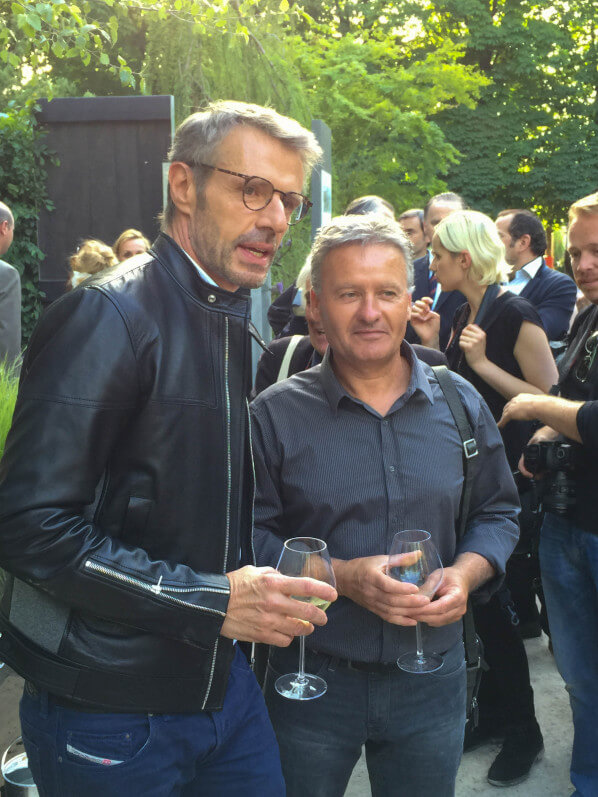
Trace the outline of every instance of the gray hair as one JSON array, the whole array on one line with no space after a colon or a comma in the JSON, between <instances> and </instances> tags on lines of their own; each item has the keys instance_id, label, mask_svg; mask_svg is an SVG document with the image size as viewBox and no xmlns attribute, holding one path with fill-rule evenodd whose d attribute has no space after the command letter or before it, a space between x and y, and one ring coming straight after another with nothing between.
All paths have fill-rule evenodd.
<instances>
[{"instance_id":1,"label":"gray hair","mask_svg":"<svg viewBox=\"0 0 598 797\"><path fill-rule=\"evenodd\" d=\"M413 284L412 246L398 222L386 216L379 214L366 214L335 217L329 224L320 229L314 241L311 252L311 286L318 295L321 290L321 275L323 262L327 255L334 249L341 246L358 243L364 246L378 244L395 246L404 258L407 282L410 290Z\"/></svg>"},{"instance_id":2,"label":"gray hair","mask_svg":"<svg viewBox=\"0 0 598 797\"><path fill-rule=\"evenodd\" d=\"M314 134L292 118L284 116L271 108L235 101L217 101L206 106L205 110L189 115L177 128L168 157L169 162L180 161L192 166L198 199L201 195L207 175L199 164L210 163L216 149L227 135L237 126L244 125L254 127L282 143L299 154L307 176L322 157L322 150ZM163 216L163 228L170 226L174 218L175 207L169 194Z\"/></svg>"},{"instance_id":3,"label":"gray hair","mask_svg":"<svg viewBox=\"0 0 598 797\"><path fill-rule=\"evenodd\" d=\"M14 225L14 218L12 213L9 207L4 202L0 202L0 225L6 221L9 221L9 226L11 229Z\"/></svg>"}]
</instances>

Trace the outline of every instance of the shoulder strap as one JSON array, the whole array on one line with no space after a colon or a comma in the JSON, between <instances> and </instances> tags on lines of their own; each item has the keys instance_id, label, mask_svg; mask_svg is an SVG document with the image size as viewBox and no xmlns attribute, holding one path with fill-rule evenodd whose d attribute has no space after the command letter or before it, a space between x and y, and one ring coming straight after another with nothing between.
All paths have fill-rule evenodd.
<instances>
[{"instance_id":1,"label":"shoulder strap","mask_svg":"<svg viewBox=\"0 0 598 797\"><path fill-rule=\"evenodd\" d=\"M302 340L303 336L299 335L293 335L290 339L282 361L280 369L277 376L276 382L280 382L288 377L291 361L294 353L300 341Z\"/></svg>"},{"instance_id":2,"label":"shoulder strap","mask_svg":"<svg viewBox=\"0 0 598 797\"><path fill-rule=\"evenodd\" d=\"M466 526L473 483L473 465L477 463L478 450L476 441L468 418L459 395L449 371L446 366L432 366L434 373L442 390L462 440L464 472L464 484L461 498L459 520L457 527L457 535L458 539L462 538Z\"/></svg>"},{"instance_id":3,"label":"shoulder strap","mask_svg":"<svg viewBox=\"0 0 598 797\"><path fill-rule=\"evenodd\" d=\"M459 517L456 531L458 540L464 535L466 527L473 484L473 478L474 464L477 465L478 450L473 431L462 402L449 371L445 366L433 366L432 368L452 414L462 440L464 477L464 483L461 497ZM479 663L480 657L471 604L469 599L467 609L463 619L463 637L466 660L469 666Z\"/></svg>"}]
</instances>

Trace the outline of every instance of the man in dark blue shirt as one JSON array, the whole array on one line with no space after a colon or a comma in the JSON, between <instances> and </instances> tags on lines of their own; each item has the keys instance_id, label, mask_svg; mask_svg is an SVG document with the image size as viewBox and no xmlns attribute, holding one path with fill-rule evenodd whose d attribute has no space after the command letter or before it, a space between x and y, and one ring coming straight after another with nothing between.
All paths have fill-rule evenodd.
<instances>
[{"instance_id":1,"label":"man in dark blue shirt","mask_svg":"<svg viewBox=\"0 0 598 797\"><path fill-rule=\"evenodd\" d=\"M365 744L373 795L417 794L452 795L462 748L465 717L465 671L460 623L471 590L487 595L500 583L506 562L517 540L517 496L496 425L480 395L460 377L453 377L470 418L479 449L479 463L464 537L457 544L456 531L463 480L462 442L434 373L416 358L403 336L410 313L411 264L408 245L398 223L381 217L336 218L318 234L312 253L312 301L330 343L322 364L267 389L252 404L257 490L255 512L255 548L259 563L275 565L285 538L311 535L328 541L340 598L330 609L327 630L314 632L307 641L306 670L323 674L329 689L321 699L304 703L282 699L272 688L276 675L296 670L296 650L272 649L266 681L266 698L279 743L288 795L341 796ZM418 593L416 586L395 581L386 574L387 556L394 533L404 528L429 530L445 565L444 580L433 601ZM413 648L415 621L428 623L423 649L444 654L444 665L435 675L413 675L397 669L397 655Z\"/></svg>"}]
</instances>

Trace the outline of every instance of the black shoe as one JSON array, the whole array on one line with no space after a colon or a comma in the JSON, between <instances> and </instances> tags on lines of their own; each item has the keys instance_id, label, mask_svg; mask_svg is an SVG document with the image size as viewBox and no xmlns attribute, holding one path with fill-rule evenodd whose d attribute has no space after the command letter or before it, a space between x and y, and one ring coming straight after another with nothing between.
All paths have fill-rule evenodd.
<instances>
[{"instance_id":1,"label":"black shoe","mask_svg":"<svg viewBox=\"0 0 598 797\"><path fill-rule=\"evenodd\" d=\"M476 727L469 731L469 722L466 726L463 749L464 753L470 752L477 749L483 745L501 742L505 739L505 733L499 727L481 723Z\"/></svg>"},{"instance_id":2,"label":"black shoe","mask_svg":"<svg viewBox=\"0 0 598 797\"><path fill-rule=\"evenodd\" d=\"M492 785L502 787L513 786L526 780L534 763L542 759L544 749L542 735L537 725L535 729L520 729L509 731L506 736L501 750L488 772L488 782Z\"/></svg>"}]
</instances>

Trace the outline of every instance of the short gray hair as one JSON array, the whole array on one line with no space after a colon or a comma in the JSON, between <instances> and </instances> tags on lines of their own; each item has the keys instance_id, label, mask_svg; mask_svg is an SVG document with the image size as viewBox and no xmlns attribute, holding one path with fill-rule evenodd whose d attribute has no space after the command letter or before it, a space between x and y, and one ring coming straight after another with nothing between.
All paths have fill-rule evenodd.
<instances>
[{"instance_id":1,"label":"short gray hair","mask_svg":"<svg viewBox=\"0 0 598 797\"><path fill-rule=\"evenodd\" d=\"M168 157L169 162L180 161L192 166L198 198L202 193L207 173L199 164L210 163L216 149L227 135L237 126L244 125L254 127L282 143L299 154L307 176L322 157L322 150L314 134L292 118L284 116L271 108L235 101L217 101L206 106L205 110L189 115L177 128ZM169 193L163 216L163 228L170 226L174 218L175 208Z\"/></svg>"},{"instance_id":2,"label":"short gray hair","mask_svg":"<svg viewBox=\"0 0 598 797\"><path fill-rule=\"evenodd\" d=\"M14 225L14 218L12 213L9 207L5 203L0 201L0 225L6 221L9 221L9 226L11 229Z\"/></svg>"},{"instance_id":3,"label":"short gray hair","mask_svg":"<svg viewBox=\"0 0 598 797\"><path fill-rule=\"evenodd\" d=\"M319 230L311 250L311 286L318 295L321 290L321 275L323 261L331 251L341 246L358 243L364 246L378 244L395 246L405 260L406 277L409 290L413 284L412 247L399 223L388 217L380 214L366 214L335 217L329 224Z\"/></svg>"}]
</instances>

